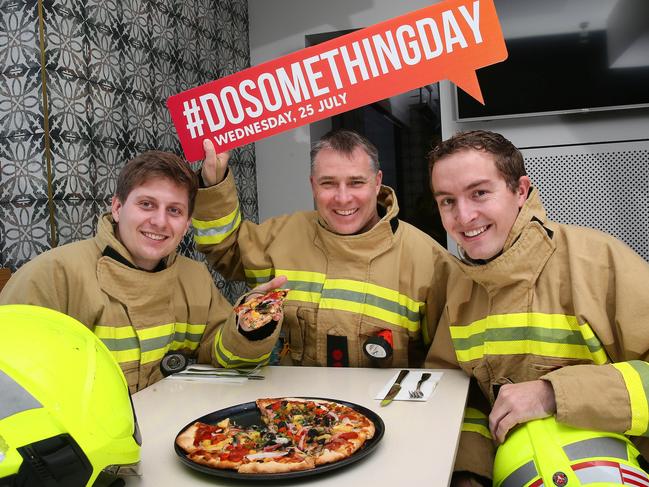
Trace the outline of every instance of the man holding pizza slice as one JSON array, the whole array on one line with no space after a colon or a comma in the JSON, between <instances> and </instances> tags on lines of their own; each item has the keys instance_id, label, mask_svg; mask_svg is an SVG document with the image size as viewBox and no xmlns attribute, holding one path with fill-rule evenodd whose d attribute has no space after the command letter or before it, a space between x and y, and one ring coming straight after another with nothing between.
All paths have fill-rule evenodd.
<instances>
[{"instance_id":1,"label":"man holding pizza slice","mask_svg":"<svg viewBox=\"0 0 649 487\"><path fill-rule=\"evenodd\" d=\"M11 278L0 294L0 304L32 304L56 310L73 317L91 329L106 344L122 369L132 393L162 379L160 363L167 352L179 352L202 363L220 364L215 355L215 342L228 343L232 340L243 340L242 360L229 366L247 365L274 345L257 339L253 331L245 337L247 325L245 318L237 327L230 305L217 289L211 276L204 264L177 254L176 249L189 227L199 180L184 160L171 153L151 151L139 155L125 165L118 177L116 193L112 200L111 211L100 216L97 233L94 238L57 247L40 255L20 268ZM256 288L262 294L283 284L286 280L279 278ZM281 308L275 308L270 320L281 321Z\"/></svg>"},{"instance_id":2,"label":"man holding pizza slice","mask_svg":"<svg viewBox=\"0 0 649 487\"><path fill-rule=\"evenodd\" d=\"M301 365L402 367L420 365L445 301L446 280L451 269L448 253L426 234L398 219L398 206L394 190L382 184L377 148L364 137L347 129L326 134L312 149L310 181L316 209L272 218L260 224L241 220L234 179L227 166L229 154L217 154L209 139L204 142L206 157L201 173L205 187L199 190L193 222L197 248L205 253L221 274L230 279L246 279L251 285L265 282L276 276L286 276L288 280L282 332L287 352L282 362ZM221 342L216 349L222 366L238 359L238 348L229 349ZM273 340L280 336L280 327L265 330Z\"/></svg>"}]
</instances>

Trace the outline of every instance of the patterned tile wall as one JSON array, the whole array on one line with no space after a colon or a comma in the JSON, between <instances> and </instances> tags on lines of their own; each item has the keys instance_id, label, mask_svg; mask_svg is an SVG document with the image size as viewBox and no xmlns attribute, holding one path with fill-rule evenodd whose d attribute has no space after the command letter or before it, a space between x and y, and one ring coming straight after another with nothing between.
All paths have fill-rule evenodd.
<instances>
[{"instance_id":1,"label":"patterned tile wall","mask_svg":"<svg viewBox=\"0 0 649 487\"><path fill-rule=\"evenodd\" d=\"M104 212L115 189L116 177L124 163L138 153L152 148L182 153L165 104L167 96L249 67L247 0L42 0L43 51L39 31L39 0L0 0L0 265L16 270L25 262L55 245L92 237L99 215ZM235 152L233 170L238 184L245 218L258 219L254 149L249 146ZM243 283L227 283L215 274L218 285L231 300L243 291ZM198 257L188 236L180 247L183 254ZM51 173L48 178L48 147Z\"/></svg>"}]
</instances>

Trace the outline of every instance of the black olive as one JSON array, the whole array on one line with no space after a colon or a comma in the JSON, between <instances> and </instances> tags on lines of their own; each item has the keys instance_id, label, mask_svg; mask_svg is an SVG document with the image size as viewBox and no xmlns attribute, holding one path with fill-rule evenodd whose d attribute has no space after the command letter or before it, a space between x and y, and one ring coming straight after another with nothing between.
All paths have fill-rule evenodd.
<instances>
[{"instance_id":1,"label":"black olive","mask_svg":"<svg viewBox=\"0 0 649 487\"><path fill-rule=\"evenodd\" d=\"M312 437L318 436L318 432L315 428L311 428L307 433L309 438L314 438Z\"/></svg>"}]
</instances>

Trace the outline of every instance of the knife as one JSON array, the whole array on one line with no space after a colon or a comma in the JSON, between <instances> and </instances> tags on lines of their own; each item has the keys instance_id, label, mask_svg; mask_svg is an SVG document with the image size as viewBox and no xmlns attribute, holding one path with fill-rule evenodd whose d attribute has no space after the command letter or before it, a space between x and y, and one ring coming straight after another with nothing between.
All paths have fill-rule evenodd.
<instances>
[{"instance_id":1,"label":"knife","mask_svg":"<svg viewBox=\"0 0 649 487\"><path fill-rule=\"evenodd\" d=\"M397 396L401 388L401 383L406 376L409 372L409 370L405 369L401 370L395 382L391 387L387 394L380 404L382 406L386 406L391 403L393 399Z\"/></svg>"}]
</instances>

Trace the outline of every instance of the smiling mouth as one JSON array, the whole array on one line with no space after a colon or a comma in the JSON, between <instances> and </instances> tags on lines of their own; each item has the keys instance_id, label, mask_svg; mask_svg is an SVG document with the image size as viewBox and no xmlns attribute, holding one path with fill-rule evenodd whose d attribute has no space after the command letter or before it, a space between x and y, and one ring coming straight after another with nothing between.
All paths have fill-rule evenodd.
<instances>
[{"instance_id":1,"label":"smiling mouth","mask_svg":"<svg viewBox=\"0 0 649 487\"><path fill-rule=\"evenodd\" d=\"M167 236L154 233L146 232L141 232L144 236L152 240L159 241L163 240L167 238Z\"/></svg>"},{"instance_id":2,"label":"smiling mouth","mask_svg":"<svg viewBox=\"0 0 649 487\"><path fill-rule=\"evenodd\" d=\"M344 210L333 210L335 214L339 215L340 216L349 216L355 214L358 210L358 208L354 208L356 209Z\"/></svg>"},{"instance_id":3,"label":"smiling mouth","mask_svg":"<svg viewBox=\"0 0 649 487\"><path fill-rule=\"evenodd\" d=\"M489 228L489 225L486 225L479 228L473 230L465 231L467 232L462 232L463 234L466 238L470 238L475 237L481 234Z\"/></svg>"}]
</instances>

